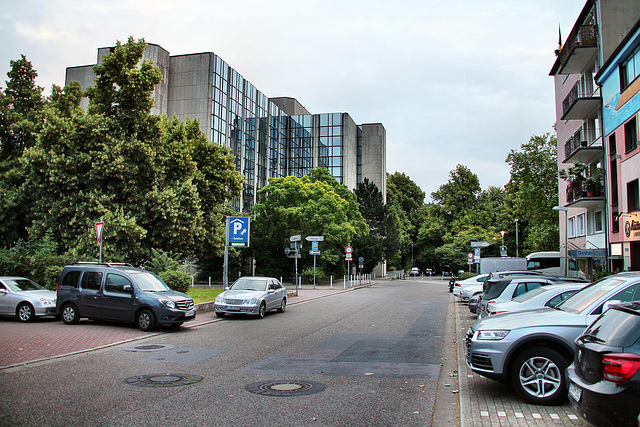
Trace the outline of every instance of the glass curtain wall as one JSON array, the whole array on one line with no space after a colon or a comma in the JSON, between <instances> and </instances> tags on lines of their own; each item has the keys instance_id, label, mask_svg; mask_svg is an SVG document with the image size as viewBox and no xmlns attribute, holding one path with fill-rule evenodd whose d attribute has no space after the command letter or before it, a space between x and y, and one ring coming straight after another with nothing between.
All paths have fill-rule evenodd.
<instances>
[{"instance_id":1,"label":"glass curtain wall","mask_svg":"<svg viewBox=\"0 0 640 427\"><path fill-rule=\"evenodd\" d=\"M340 183L343 183L343 138L342 113L330 113L328 114L319 114L319 120L318 165L329 170L331 175Z\"/></svg>"}]
</instances>

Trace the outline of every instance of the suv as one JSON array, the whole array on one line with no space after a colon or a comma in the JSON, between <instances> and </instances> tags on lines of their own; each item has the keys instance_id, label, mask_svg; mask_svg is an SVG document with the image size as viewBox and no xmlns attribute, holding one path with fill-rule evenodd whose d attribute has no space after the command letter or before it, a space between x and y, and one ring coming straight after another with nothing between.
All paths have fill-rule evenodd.
<instances>
[{"instance_id":1,"label":"suv","mask_svg":"<svg viewBox=\"0 0 640 427\"><path fill-rule=\"evenodd\" d=\"M76 324L81 317L136 323L142 331L152 331L158 323L179 327L183 322L195 319L196 311L193 299L186 294L172 290L155 274L139 269L127 264L91 263L73 263L63 268L59 282L57 292L56 310L65 324Z\"/></svg>"},{"instance_id":2,"label":"suv","mask_svg":"<svg viewBox=\"0 0 640 427\"><path fill-rule=\"evenodd\" d=\"M548 308L491 316L475 322L466 334L466 363L476 373L497 381L510 382L518 394L531 403L540 404L554 404L566 398L567 392L564 371L574 358L574 341L612 302L640 301L640 273L634 272L609 276L584 288L554 308Z\"/></svg>"},{"instance_id":3,"label":"suv","mask_svg":"<svg viewBox=\"0 0 640 427\"><path fill-rule=\"evenodd\" d=\"M570 402L580 415L593 424L617 426L637 425L639 418L638 396L640 392L640 303L633 302L613 306L594 322L576 341L576 357L572 365L567 369L566 376L569 382L569 394Z\"/></svg>"}]
</instances>

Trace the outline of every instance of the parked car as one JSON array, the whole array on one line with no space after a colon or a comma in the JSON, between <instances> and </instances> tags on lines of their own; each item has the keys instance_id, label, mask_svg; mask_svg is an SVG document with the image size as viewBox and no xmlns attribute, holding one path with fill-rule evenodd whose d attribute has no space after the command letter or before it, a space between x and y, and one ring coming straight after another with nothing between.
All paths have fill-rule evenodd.
<instances>
[{"instance_id":1,"label":"parked car","mask_svg":"<svg viewBox=\"0 0 640 427\"><path fill-rule=\"evenodd\" d=\"M445 276L451 276L452 274L452 270L450 266L448 265L444 265L442 268L442 275Z\"/></svg>"},{"instance_id":2,"label":"parked car","mask_svg":"<svg viewBox=\"0 0 640 427\"><path fill-rule=\"evenodd\" d=\"M469 299L468 304L468 306L471 313L476 314L477 314L478 305L482 294L478 294L474 295Z\"/></svg>"},{"instance_id":3,"label":"parked car","mask_svg":"<svg viewBox=\"0 0 640 427\"><path fill-rule=\"evenodd\" d=\"M484 284L484 292L480 300L478 310L478 317L481 318L488 316L487 306L491 303L495 303L501 301L510 301L516 297L539 287L551 285L558 282L551 279L540 276L509 276L498 280L487 280Z\"/></svg>"},{"instance_id":4,"label":"parked car","mask_svg":"<svg viewBox=\"0 0 640 427\"><path fill-rule=\"evenodd\" d=\"M588 421L599 426L638 426L640 411L639 401L640 397L640 303L632 302L613 306L595 321L576 341L574 361L565 372L569 383L569 398L572 405L580 415Z\"/></svg>"},{"instance_id":5,"label":"parked car","mask_svg":"<svg viewBox=\"0 0 640 427\"><path fill-rule=\"evenodd\" d=\"M76 324L82 317L97 319L136 323L142 331L151 331L159 324L179 326L186 321L195 320L196 310L193 299L184 293L172 290L156 274L125 264L101 263L73 263L63 268L58 287L56 309L65 324Z\"/></svg>"},{"instance_id":6,"label":"parked car","mask_svg":"<svg viewBox=\"0 0 640 427\"><path fill-rule=\"evenodd\" d=\"M538 276L542 274L534 271L524 270L506 270L502 271L493 272L489 273L487 280L492 280L501 279L510 276L527 276L536 275Z\"/></svg>"},{"instance_id":7,"label":"parked car","mask_svg":"<svg viewBox=\"0 0 640 427\"><path fill-rule=\"evenodd\" d=\"M0 315L9 316L16 316L21 322L30 322L39 316L56 315L56 292L48 290L28 278L18 277L0 277Z\"/></svg>"},{"instance_id":8,"label":"parked car","mask_svg":"<svg viewBox=\"0 0 640 427\"><path fill-rule=\"evenodd\" d=\"M463 288L467 286L474 285L478 285L478 284L482 285L488 276L488 274L482 274L484 275L479 275L468 278L464 280L456 280L454 284L453 290L454 296L460 297Z\"/></svg>"},{"instance_id":9,"label":"parked car","mask_svg":"<svg viewBox=\"0 0 640 427\"><path fill-rule=\"evenodd\" d=\"M480 284L472 285L468 285L464 287L463 288L460 292L460 298L462 302L469 302L470 298L476 295L482 294L483 290L483 283L478 283Z\"/></svg>"},{"instance_id":10,"label":"parked car","mask_svg":"<svg viewBox=\"0 0 640 427\"><path fill-rule=\"evenodd\" d=\"M467 333L466 344L466 363L476 373L497 381L511 383L517 393L527 401L537 404L555 404L566 398L567 393L566 380L563 374L566 368L573 360L575 339L614 301L618 302L635 301L640 300L640 273L634 272L608 276L593 284L587 286L554 308L548 308L491 316L474 323Z\"/></svg>"},{"instance_id":11,"label":"parked car","mask_svg":"<svg viewBox=\"0 0 640 427\"><path fill-rule=\"evenodd\" d=\"M546 307L554 307L577 292L589 284L585 283L573 283L567 284L544 286L534 289L518 296L509 301L501 301L488 304L487 311L489 316L498 314L502 314L535 309Z\"/></svg>"},{"instance_id":12,"label":"parked car","mask_svg":"<svg viewBox=\"0 0 640 427\"><path fill-rule=\"evenodd\" d=\"M417 267L412 267L410 271L409 276L419 276L420 274L420 269Z\"/></svg>"},{"instance_id":13,"label":"parked car","mask_svg":"<svg viewBox=\"0 0 640 427\"><path fill-rule=\"evenodd\" d=\"M246 314L253 315L263 318L267 312L274 309L280 312L286 311L287 297L287 289L277 279L269 277L251 277L241 277L223 292L216 297L214 304L216 316L223 317L227 314Z\"/></svg>"}]
</instances>

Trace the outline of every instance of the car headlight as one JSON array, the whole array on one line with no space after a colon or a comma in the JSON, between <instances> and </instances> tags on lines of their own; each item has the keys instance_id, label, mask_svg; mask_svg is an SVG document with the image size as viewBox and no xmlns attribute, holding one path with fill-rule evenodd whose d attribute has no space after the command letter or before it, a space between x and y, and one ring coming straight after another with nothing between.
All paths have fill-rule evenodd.
<instances>
[{"instance_id":1,"label":"car headlight","mask_svg":"<svg viewBox=\"0 0 640 427\"><path fill-rule=\"evenodd\" d=\"M175 309L176 306L174 301L163 299L159 301L169 308L174 309Z\"/></svg>"},{"instance_id":2,"label":"car headlight","mask_svg":"<svg viewBox=\"0 0 640 427\"><path fill-rule=\"evenodd\" d=\"M477 340L494 340L496 341L504 339L510 331L508 330L484 330L486 331L480 330L482 331L478 331Z\"/></svg>"},{"instance_id":3,"label":"car headlight","mask_svg":"<svg viewBox=\"0 0 640 427\"><path fill-rule=\"evenodd\" d=\"M215 303L222 303L224 302L224 298L220 295L217 295L215 299Z\"/></svg>"},{"instance_id":4,"label":"car headlight","mask_svg":"<svg viewBox=\"0 0 640 427\"><path fill-rule=\"evenodd\" d=\"M40 304L45 305L54 305L56 304L56 300L54 299L40 298L39 300Z\"/></svg>"},{"instance_id":5,"label":"car headlight","mask_svg":"<svg viewBox=\"0 0 640 427\"><path fill-rule=\"evenodd\" d=\"M256 304L258 302L258 298L252 298L252 299L245 301L249 304Z\"/></svg>"}]
</instances>

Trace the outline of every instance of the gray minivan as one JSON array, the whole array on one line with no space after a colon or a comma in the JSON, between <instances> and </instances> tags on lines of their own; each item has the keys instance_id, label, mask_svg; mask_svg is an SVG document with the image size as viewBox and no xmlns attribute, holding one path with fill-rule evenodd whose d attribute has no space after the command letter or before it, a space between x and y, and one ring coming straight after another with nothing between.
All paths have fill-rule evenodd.
<instances>
[{"instance_id":1,"label":"gray minivan","mask_svg":"<svg viewBox=\"0 0 640 427\"><path fill-rule=\"evenodd\" d=\"M59 282L57 291L56 310L65 324L76 324L81 317L135 323L143 331L153 330L159 324L179 326L184 322L196 319L196 311L193 299L184 293L172 290L157 276L151 272L139 269L127 264L99 263L84 263L76 262L64 267Z\"/></svg>"}]
</instances>

